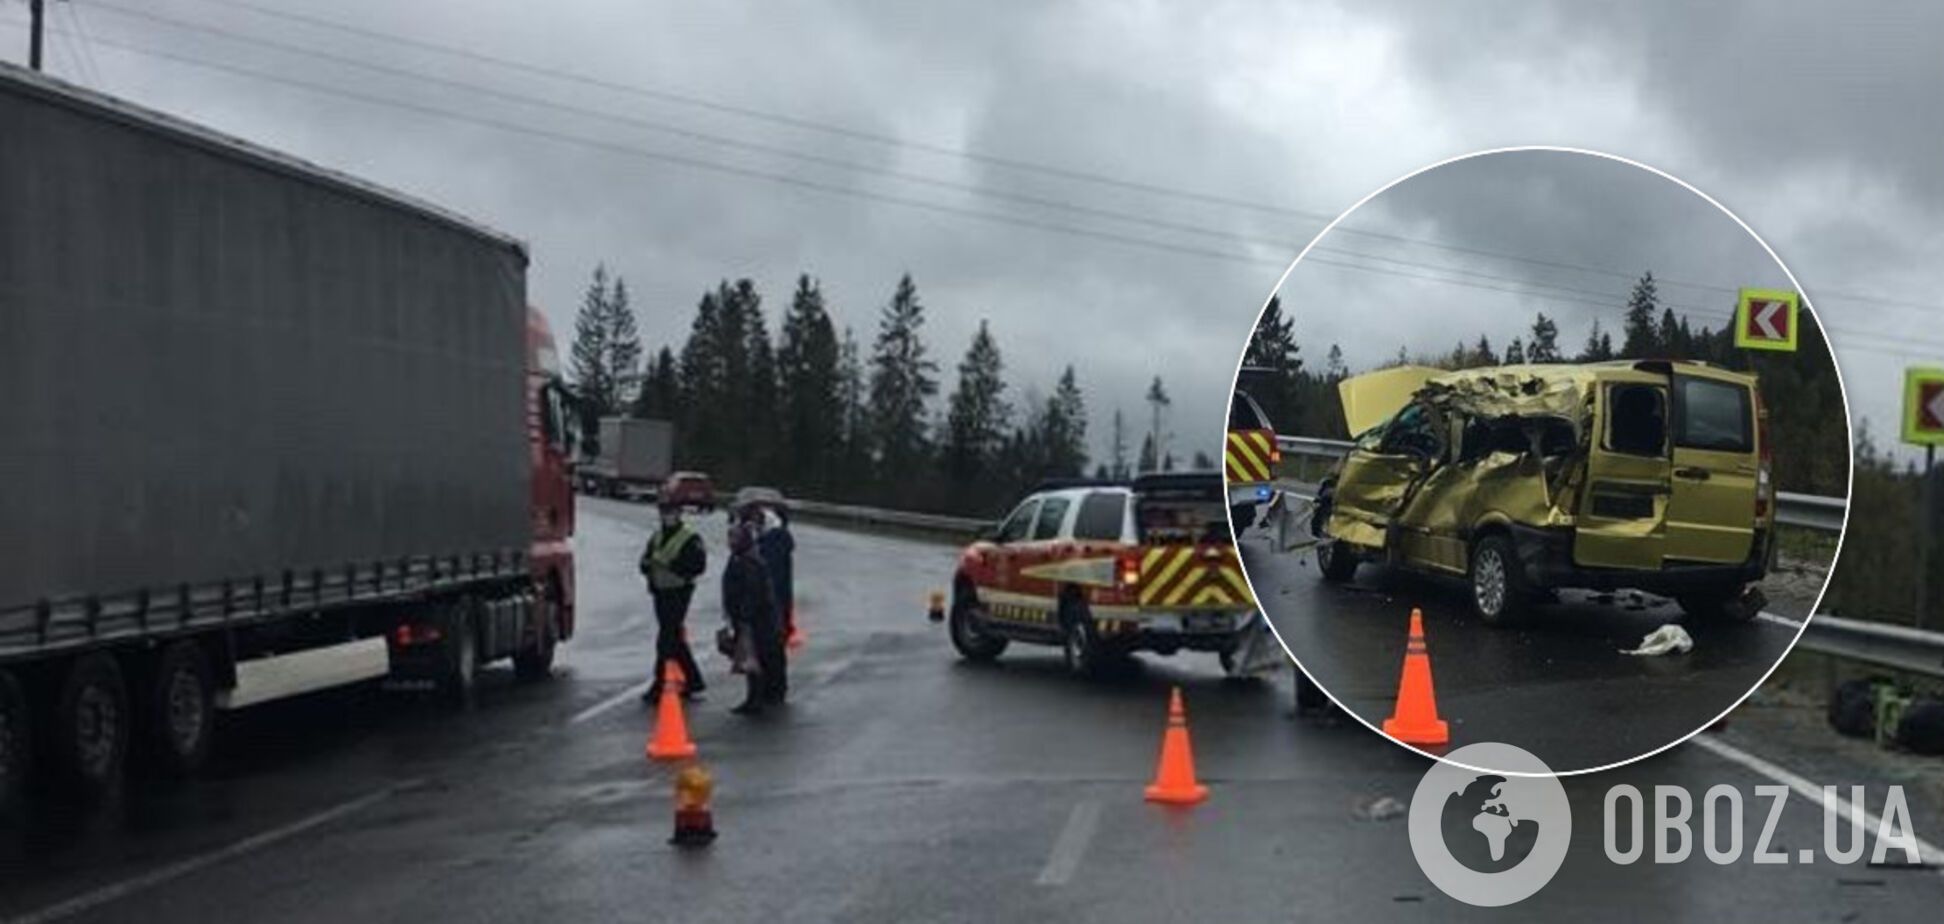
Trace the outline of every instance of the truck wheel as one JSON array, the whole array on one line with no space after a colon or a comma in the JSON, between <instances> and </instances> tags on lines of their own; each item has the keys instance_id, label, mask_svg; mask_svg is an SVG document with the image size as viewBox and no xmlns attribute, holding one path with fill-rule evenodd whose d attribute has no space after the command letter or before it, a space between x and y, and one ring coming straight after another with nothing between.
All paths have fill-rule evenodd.
<instances>
[{"instance_id":1,"label":"truck wheel","mask_svg":"<svg viewBox=\"0 0 1944 924\"><path fill-rule=\"evenodd\" d=\"M12 672L0 668L0 819L10 819L24 802L24 795L32 764L32 729L28 702L23 688Z\"/></svg>"},{"instance_id":2,"label":"truck wheel","mask_svg":"<svg viewBox=\"0 0 1944 924\"><path fill-rule=\"evenodd\" d=\"M1238 534L1251 528L1257 519L1257 507L1251 503L1243 505L1231 505L1230 510L1230 516L1234 530Z\"/></svg>"},{"instance_id":3,"label":"truck wheel","mask_svg":"<svg viewBox=\"0 0 1944 924\"><path fill-rule=\"evenodd\" d=\"M1473 612L1486 624L1496 626L1509 624L1518 618L1529 596L1521 569L1509 538L1494 533L1485 537L1474 545L1470 561L1469 576Z\"/></svg>"},{"instance_id":4,"label":"truck wheel","mask_svg":"<svg viewBox=\"0 0 1944 924\"><path fill-rule=\"evenodd\" d=\"M182 640L168 645L157 658L144 708L144 721L148 750L158 770L171 777L188 776L199 770L207 758L214 721L211 673L207 657L201 646L192 641Z\"/></svg>"},{"instance_id":5,"label":"truck wheel","mask_svg":"<svg viewBox=\"0 0 1944 924\"><path fill-rule=\"evenodd\" d=\"M1059 612L1062 629L1062 653L1067 670L1078 676L1093 677L1103 672L1108 659L1102 650L1092 617L1084 602L1070 597L1062 601Z\"/></svg>"},{"instance_id":6,"label":"truck wheel","mask_svg":"<svg viewBox=\"0 0 1944 924\"><path fill-rule=\"evenodd\" d=\"M550 677L557 643L558 619L561 608L557 592L550 584L537 603L540 613L535 644L516 652L513 658L516 678L530 682Z\"/></svg>"},{"instance_id":7,"label":"truck wheel","mask_svg":"<svg viewBox=\"0 0 1944 924\"><path fill-rule=\"evenodd\" d=\"M117 780L127 752L130 733L130 719L124 677L116 660L106 653L98 652L80 657L70 665L62 682L50 728L53 739L53 756L59 781L87 798L99 797L109 790Z\"/></svg>"},{"instance_id":8,"label":"truck wheel","mask_svg":"<svg viewBox=\"0 0 1944 924\"><path fill-rule=\"evenodd\" d=\"M472 705L476 692L479 664L476 625L472 616L474 608L472 600L468 598L450 605L442 627L443 640L442 651L445 659L440 680L441 693L453 704L464 707Z\"/></svg>"},{"instance_id":9,"label":"truck wheel","mask_svg":"<svg viewBox=\"0 0 1944 924\"><path fill-rule=\"evenodd\" d=\"M1360 561L1354 550L1347 547L1340 541L1323 537L1315 547L1315 556L1324 580L1333 583L1347 583L1353 579Z\"/></svg>"},{"instance_id":10,"label":"truck wheel","mask_svg":"<svg viewBox=\"0 0 1944 924\"><path fill-rule=\"evenodd\" d=\"M1743 622L1753 619L1760 607L1743 605L1739 586L1706 590L1677 596L1676 601L1685 614L1698 619L1725 622Z\"/></svg>"},{"instance_id":11,"label":"truck wheel","mask_svg":"<svg viewBox=\"0 0 1944 924\"><path fill-rule=\"evenodd\" d=\"M988 663L997 659L1009 645L1007 639L985 633L979 626L980 616L975 590L969 585L962 582L955 586L952 603L948 618L948 631L953 646L964 660L975 663Z\"/></svg>"}]
</instances>

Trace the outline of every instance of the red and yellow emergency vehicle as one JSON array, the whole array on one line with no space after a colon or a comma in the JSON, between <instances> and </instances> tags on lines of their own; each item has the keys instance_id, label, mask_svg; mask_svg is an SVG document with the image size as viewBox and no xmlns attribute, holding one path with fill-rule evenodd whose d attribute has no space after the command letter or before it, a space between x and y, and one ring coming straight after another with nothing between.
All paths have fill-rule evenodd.
<instances>
[{"instance_id":1,"label":"red and yellow emergency vehicle","mask_svg":"<svg viewBox=\"0 0 1944 924\"><path fill-rule=\"evenodd\" d=\"M1262 409L1247 392L1238 388L1233 392L1225 441L1224 472L1228 485L1228 501L1234 528L1239 531L1248 529L1255 522L1259 505L1268 502L1273 496L1274 467L1282 461L1273 427Z\"/></svg>"},{"instance_id":2,"label":"red and yellow emergency vehicle","mask_svg":"<svg viewBox=\"0 0 1944 924\"><path fill-rule=\"evenodd\" d=\"M1138 650L1169 654L1185 649L1218 653L1229 672L1240 670L1250 633L1263 633L1262 620L1244 577L1223 513L1224 485L1220 472L1150 474L1128 482L1070 481L1045 483L1029 495L998 525L962 551L954 580L949 619L950 640L962 657L972 661L992 661L1013 642L1061 646L1069 669L1088 675Z\"/></svg>"}]
</instances>

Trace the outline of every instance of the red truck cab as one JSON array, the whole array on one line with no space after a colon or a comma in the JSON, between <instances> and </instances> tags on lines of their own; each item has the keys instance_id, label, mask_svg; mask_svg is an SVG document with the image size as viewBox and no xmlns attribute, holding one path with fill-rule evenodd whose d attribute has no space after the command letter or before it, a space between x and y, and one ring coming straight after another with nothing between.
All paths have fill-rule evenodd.
<instances>
[{"instance_id":1,"label":"red truck cab","mask_svg":"<svg viewBox=\"0 0 1944 924\"><path fill-rule=\"evenodd\" d=\"M527 329L527 414L531 465L530 488L533 529L529 560L535 586L540 594L539 618L529 631L542 633L527 660L515 660L521 671L544 671L550 664L553 644L572 637L574 626L574 560L570 541L574 531L574 496L572 482L572 462L577 442L577 418L563 380L553 334L542 312L529 307Z\"/></svg>"}]
</instances>

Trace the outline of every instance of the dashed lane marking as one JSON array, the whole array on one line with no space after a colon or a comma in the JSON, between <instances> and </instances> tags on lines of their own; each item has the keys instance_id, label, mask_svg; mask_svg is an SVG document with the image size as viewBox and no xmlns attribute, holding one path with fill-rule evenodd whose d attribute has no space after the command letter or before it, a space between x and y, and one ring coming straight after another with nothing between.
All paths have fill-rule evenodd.
<instances>
[{"instance_id":1,"label":"dashed lane marking","mask_svg":"<svg viewBox=\"0 0 1944 924\"><path fill-rule=\"evenodd\" d=\"M170 864L133 877L106 885L13 919L9 924L43 924L64 919L177 880L207 868L245 856L354 814L420 784L421 780L409 780L345 802L277 828L248 837L223 847Z\"/></svg>"},{"instance_id":2,"label":"dashed lane marking","mask_svg":"<svg viewBox=\"0 0 1944 924\"><path fill-rule=\"evenodd\" d=\"M1039 886L1062 886L1069 882L1081 863L1098 827L1102 804L1095 800L1085 800L1075 805L1055 843L1049 858L1036 880Z\"/></svg>"},{"instance_id":3,"label":"dashed lane marking","mask_svg":"<svg viewBox=\"0 0 1944 924\"><path fill-rule=\"evenodd\" d=\"M647 691L652 681L644 680L584 709L567 720L569 725L581 724L628 702L637 700L641 694Z\"/></svg>"},{"instance_id":4,"label":"dashed lane marking","mask_svg":"<svg viewBox=\"0 0 1944 924\"><path fill-rule=\"evenodd\" d=\"M1880 820L1864 806L1850 802L1825 790L1808 779L1787 769L1728 744L1706 731L1690 739L1690 743L1787 787L1798 796L1854 824L1860 816L1864 828L1873 833L1879 829ZM1929 867L1944 872L1944 851L1913 834L1920 858Z\"/></svg>"}]
</instances>

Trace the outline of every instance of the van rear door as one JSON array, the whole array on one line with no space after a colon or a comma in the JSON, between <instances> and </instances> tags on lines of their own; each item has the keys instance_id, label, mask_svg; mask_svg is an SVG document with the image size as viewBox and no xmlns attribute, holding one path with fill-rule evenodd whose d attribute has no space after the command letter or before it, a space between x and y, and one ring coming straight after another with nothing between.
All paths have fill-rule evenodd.
<instances>
[{"instance_id":1,"label":"van rear door","mask_svg":"<svg viewBox=\"0 0 1944 924\"><path fill-rule=\"evenodd\" d=\"M1581 566L1656 571L1662 566L1666 540L1666 518L1671 492L1668 439L1669 393L1667 376L1633 368L1604 374L1596 387L1594 424L1573 544L1573 560Z\"/></svg>"},{"instance_id":2,"label":"van rear door","mask_svg":"<svg viewBox=\"0 0 1944 924\"><path fill-rule=\"evenodd\" d=\"M1755 384L1750 377L1704 369L1677 367L1672 378L1672 486L1666 526L1665 558L1687 562L1738 563L1746 560L1752 547L1755 525L1759 458L1757 441Z\"/></svg>"}]
</instances>

